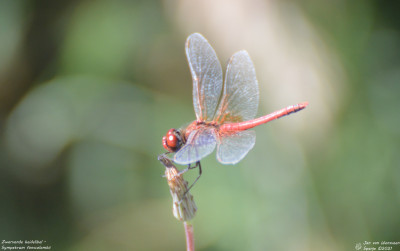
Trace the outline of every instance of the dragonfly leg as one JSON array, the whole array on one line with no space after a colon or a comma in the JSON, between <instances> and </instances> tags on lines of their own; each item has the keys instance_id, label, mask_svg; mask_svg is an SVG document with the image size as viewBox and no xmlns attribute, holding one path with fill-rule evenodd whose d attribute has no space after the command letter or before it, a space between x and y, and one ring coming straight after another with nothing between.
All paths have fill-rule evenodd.
<instances>
[{"instance_id":1,"label":"dragonfly leg","mask_svg":"<svg viewBox=\"0 0 400 251\"><path fill-rule=\"evenodd\" d=\"M184 195L183 197L187 196L186 195L191 189L199 179L200 178L202 174L202 170L200 161L197 161L195 166L189 169L192 169L198 167L199 167L199 174L197 178L195 180L187 190Z\"/></svg>"},{"instance_id":2,"label":"dragonfly leg","mask_svg":"<svg viewBox=\"0 0 400 251\"><path fill-rule=\"evenodd\" d=\"M191 166L191 164L188 164L188 167L184 169L179 172L179 175L181 175L188 171L188 170L196 168L198 165L196 164L200 162L198 162L197 161L195 166Z\"/></svg>"}]
</instances>

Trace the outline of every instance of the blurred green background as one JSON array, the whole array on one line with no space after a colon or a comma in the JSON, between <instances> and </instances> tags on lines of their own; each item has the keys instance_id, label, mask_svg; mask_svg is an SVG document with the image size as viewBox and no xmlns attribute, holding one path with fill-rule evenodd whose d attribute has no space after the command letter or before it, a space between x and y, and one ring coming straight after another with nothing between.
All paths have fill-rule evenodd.
<instances>
[{"instance_id":1,"label":"blurred green background","mask_svg":"<svg viewBox=\"0 0 400 251\"><path fill-rule=\"evenodd\" d=\"M356 244L365 241L400 241L400 28L399 5L394 1L322 1L312 0L290 1L241 0L171 1L1 1L0 10L0 236L2 240L44 240L55 250L185 250L184 227L173 217L171 200L162 165L156 159L163 151L161 139L168 129L180 126L195 119L191 97L191 78L184 52L185 37L194 32L201 32L215 49L223 66L234 52L246 48L254 62L260 86L259 116L306 100L311 104L305 110L256 129L258 143L245 159L235 166L218 164L213 153L203 161L203 176L191 192L198 206L198 212L193 222L197 250L354 250ZM191 171L184 178L193 181L198 171Z\"/></svg>"}]
</instances>

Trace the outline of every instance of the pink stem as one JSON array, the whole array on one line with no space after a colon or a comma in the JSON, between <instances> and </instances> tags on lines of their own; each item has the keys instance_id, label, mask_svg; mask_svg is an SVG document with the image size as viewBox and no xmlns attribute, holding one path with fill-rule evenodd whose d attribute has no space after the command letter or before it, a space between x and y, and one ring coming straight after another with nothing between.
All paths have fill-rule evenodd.
<instances>
[{"instance_id":1,"label":"pink stem","mask_svg":"<svg viewBox=\"0 0 400 251\"><path fill-rule=\"evenodd\" d=\"M186 235L187 251L194 251L195 249L194 244L193 227L191 224L185 221L184 223L185 233Z\"/></svg>"}]
</instances>

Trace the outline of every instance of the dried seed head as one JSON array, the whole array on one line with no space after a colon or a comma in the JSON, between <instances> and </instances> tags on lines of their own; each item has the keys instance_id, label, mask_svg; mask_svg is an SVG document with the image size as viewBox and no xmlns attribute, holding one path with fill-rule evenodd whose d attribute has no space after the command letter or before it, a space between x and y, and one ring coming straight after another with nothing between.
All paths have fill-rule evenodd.
<instances>
[{"instance_id":1,"label":"dried seed head","mask_svg":"<svg viewBox=\"0 0 400 251\"><path fill-rule=\"evenodd\" d=\"M188 182L183 179L182 174L179 174L179 171L166 156L163 154L158 156L158 158L162 164L166 167L165 174L170 190L171 195L173 199L173 213L176 218L181 221L188 221L192 219L195 215L197 208L192 195L188 192Z\"/></svg>"}]
</instances>

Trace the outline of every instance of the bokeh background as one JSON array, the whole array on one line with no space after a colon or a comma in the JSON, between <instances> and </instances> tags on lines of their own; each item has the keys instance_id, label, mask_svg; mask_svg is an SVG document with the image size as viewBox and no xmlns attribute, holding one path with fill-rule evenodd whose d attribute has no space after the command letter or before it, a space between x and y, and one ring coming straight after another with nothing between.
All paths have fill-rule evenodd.
<instances>
[{"instance_id":1,"label":"bokeh background","mask_svg":"<svg viewBox=\"0 0 400 251\"><path fill-rule=\"evenodd\" d=\"M161 139L168 129L180 126L195 119L191 97L191 78L184 52L185 37L194 32L201 32L215 49L223 66L234 52L246 48L254 61L260 88L259 116L302 101L310 101L307 109L256 129L258 143L245 159L235 166L218 164L213 154L203 161L203 176L192 191L199 210L193 222L197 250L354 250L356 244L365 241L400 241L400 21L397 1L316 1L215 0L195 1L178 0L162 1L1 1L0 9L0 240L44 240L55 250L185 250L184 227L172 215L172 203L162 166L156 156L163 152ZM192 171L184 176L192 182L198 173Z\"/></svg>"}]
</instances>

